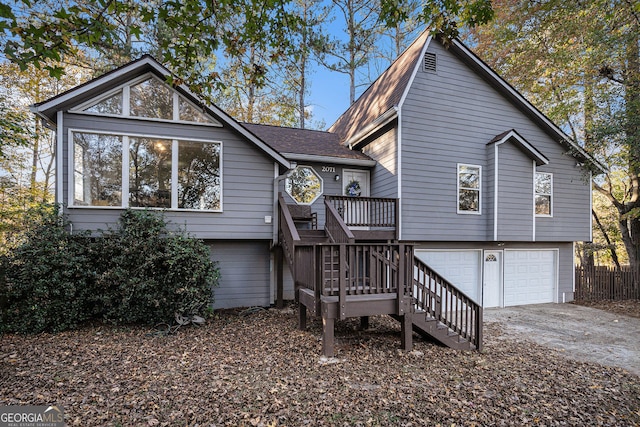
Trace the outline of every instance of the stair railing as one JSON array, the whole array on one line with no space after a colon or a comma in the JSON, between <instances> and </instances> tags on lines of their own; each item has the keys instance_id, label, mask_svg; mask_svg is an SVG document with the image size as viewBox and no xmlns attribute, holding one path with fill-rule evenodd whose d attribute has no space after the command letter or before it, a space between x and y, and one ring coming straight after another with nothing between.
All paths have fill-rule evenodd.
<instances>
[{"instance_id":1,"label":"stair railing","mask_svg":"<svg viewBox=\"0 0 640 427\"><path fill-rule=\"evenodd\" d=\"M278 194L279 217L279 231L278 236L289 265L293 268L294 264L294 248L295 244L300 242L300 237L288 207L281 193Z\"/></svg>"},{"instance_id":2,"label":"stair railing","mask_svg":"<svg viewBox=\"0 0 640 427\"><path fill-rule=\"evenodd\" d=\"M414 307L428 316L442 323L461 337L468 340L477 350L482 351L482 307L420 260L414 257L413 266L413 289Z\"/></svg>"},{"instance_id":3,"label":"stair railing","mask_svg":"<svg viewBox=\"0 0 640 427\"><path fill-rule=\"evenodd\" d=\"M354 235L345 223L334 205L325 198L324 202L325 206L325 230L331 242L338 243L354 243L355 239Z\"/></svg>"}]
</instances>

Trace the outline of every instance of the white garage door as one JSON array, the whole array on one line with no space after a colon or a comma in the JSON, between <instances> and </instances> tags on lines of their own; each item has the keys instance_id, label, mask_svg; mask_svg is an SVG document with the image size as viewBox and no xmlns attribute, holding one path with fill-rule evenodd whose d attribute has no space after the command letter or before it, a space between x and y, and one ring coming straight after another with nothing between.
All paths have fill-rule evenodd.
<instances>
[{"instance_id":1,"label":"white garage door","mask_svg":"<svg viewBox=\"0 0 640 427\"><path fill-rule=\"evenodd\" d=\"M554 302L554 296L557 272L556 263L557 250L536 250L530 251L522 250L505 250L504 255L504 305L508 306Z\"/></svg>"},{"instance_id":2,"label":"white garage door","mask_svg":"<svg viewBox=\"0 0 640 427\"><path fill-rule=\"evenodd\" d=\"M415 249L415 256L426 264L475 301L479 302L479 283L481 251L477 250L459 251L441 251L425 250Z\"/></svg>"}]
</instances>

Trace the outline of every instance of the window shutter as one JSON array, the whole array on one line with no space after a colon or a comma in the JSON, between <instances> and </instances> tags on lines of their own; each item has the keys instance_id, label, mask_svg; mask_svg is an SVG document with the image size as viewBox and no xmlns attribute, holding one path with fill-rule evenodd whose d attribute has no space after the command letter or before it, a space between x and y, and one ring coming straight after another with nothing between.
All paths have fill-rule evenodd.
<instances>
[{"instance_id":1,"label":"window shutter","mask_svg":"<svg viewBox=\"0 0 640 427\"><path fill-rule=\"evenodd\" d=\"M436 54L434 53L426 52L424 56L423 69L425 72L429 72L434 73L437 71L437 61Z\"/></svg>"}]
</instances>

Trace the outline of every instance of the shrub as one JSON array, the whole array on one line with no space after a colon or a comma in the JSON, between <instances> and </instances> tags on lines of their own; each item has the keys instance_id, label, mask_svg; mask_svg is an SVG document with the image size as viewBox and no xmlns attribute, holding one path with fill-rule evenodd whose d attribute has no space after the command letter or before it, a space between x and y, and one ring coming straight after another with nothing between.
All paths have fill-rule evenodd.
<instances>
[{"instance_id":1,"label":"shrub","mask_svg":"<svg viewBox=\"0 0 640 427\"><path fill-rule=\"evenodd\" d=\"M151 324L172 321L175 312L195 314L213 302L213 287L218 284L219 273L216 265L210 260L208 246L180 230L170 231L167 223L161 215L153 212L127 210L121 215L117 229L104 231L100 237L92 237L86 232L69 234L67 221L54 209L48 209L40 215L35 226L28 227L21 244L0 258L0 331L31 333L72 329L85 320L97 318L120 324L131 323Z\"/></svg>"},{"instance_id":2,"label":"shrub","mask_svg":"<svg viewBox=\"0 0 640 427\"><path fill-rule=\"evenodd\" d=\"M102 297L97 303L106 319L116 323L150 323L165 322L173 318L175 312L195 314L213 302L212 288L218 284L218 268L210 261L208 247L201 242L186 235L182 231L172 232L168 230L168 225L161 215L148 211L127 210L121 216L118 229L104 233L97 264L105 267L97 279L98 288Z\"/></svg>"},{"instance_id":3,"label":"shrub","mask_svg":"<svg viewBox=\"0 0 640 427\"><path fill-rule=\"evenodd\" d=\"M36 215L30 215L30 223L21 239L22 243L0 257L1 330L25 333L34 333L46 330L59 331L76 327L79 323L88 319L89 315L86 305L87 292L91 287L93 279L91 271L87 269L88 256L83 235L71 235L66 230L68 224L65 219L58 214L58 209L51 207L41 207Z\"/></svg>"}]
</instances>

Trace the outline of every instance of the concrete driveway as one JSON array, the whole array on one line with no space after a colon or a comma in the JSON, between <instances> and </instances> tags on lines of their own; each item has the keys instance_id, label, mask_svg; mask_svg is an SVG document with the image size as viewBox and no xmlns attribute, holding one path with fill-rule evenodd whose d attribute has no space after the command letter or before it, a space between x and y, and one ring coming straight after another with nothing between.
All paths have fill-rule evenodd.
<instances>
[{"instance_id":1,"label":"concrete driveway","mask_svg":"<svg viewBox=\"0 0 640 427\"><path fill-rule=\"evenodd\" d=\"M570 304L541 304L537 305L484 309L484 323L496 322L501 325L504 333L517 338L527 339L548 347L561 350L569 357L582 361L596 362L605 365L620 367L640 377L640 319L607 312L601 310Z\"/></svg>"}]
</instances>

